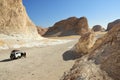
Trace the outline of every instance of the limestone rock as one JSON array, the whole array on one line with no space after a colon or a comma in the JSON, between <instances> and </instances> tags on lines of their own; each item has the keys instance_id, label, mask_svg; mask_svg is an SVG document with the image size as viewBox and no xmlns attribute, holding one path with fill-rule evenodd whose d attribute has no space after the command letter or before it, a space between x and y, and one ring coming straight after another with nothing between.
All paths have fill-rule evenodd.
<instances>
[{"instance_id":1,"label":"limestone rock","mask_svg":"<svg viewBox=\"0 0 120 80\"><path fill-rule=\"evenodd\" d=\"M105 31L105 29L100 25L97 25L93 26L92 30L96 32L99 31Z\"/></svg>"},{"instance_id":2,"label":"limestone rock","mask_svg":"<svg viewBox=\"0 0 120 80\"><path fill-rule=\"evenodd\" d=\"M120 25L120 19L118 19L114 21L109 23L107 27L107 30L105 31L108 31L114 27L116 27L119 23ZM120 27L119 25L118 27Z\"/></svg>"},{"instance_id":3,"label":"limestone rock","mask_svg":"<svg viewBox=\"0 0 120 80\"><path fill-rule=\"evenodd\" d=\"M120 80L120 23L116 25L116 23L111 30L102 38L97 40L93 48L91 49L89 59L90 59L94 60L96 64L100 64L101 65L100 68L108 73L108 75L114 79L115 80Z\"/></svg>"},{"instance_id":4,"label":"limestone rock","mask_svg":"<svg viewBox=\"0 0 120 80\"><path fill-rule=\"evenodd\" d=\"M87 56L82 57L81 59L77 60L73 66L70 70L69 72L64 73L64 74L61 78L60 80L114 80L108 76L106 72L102 71L99 66L95 65L92 61L88 61L87 58Z\"/></svg>"},{"instance_id":5,"label":"limestone rock","mask_svg":"<svg viewBox=\"0 0 120 80\"><path fill-rule=\"evenodd\" d=\"M49 28L45 35L43 36L63 36L76 35L80 35L86 33L89 29L88 30L88 25L87 18L83 17L79 18L74 17L70 17L70 18L60 21L54 24L54 26Z\"/></svg>"},{"instance_id":6,"label":"limestone rock","mask_svg":"<svg viewBox=\"0 0 120 80\"><path fill-rule=\"evenodd\" d=\"M90 50L88 54L77 60L73 66L70 71L63 75L64 76L60 79L63 80L120 80L120 23L118 24L114 24L110 31L101 38L98 39L94 45Z\"/></svg>"},{"instance_id":7,"label":"limestone rock","mask_svg":"<svg viewBox=\"0 0 120 80\"><path fill-rule=\"evenodd\" d=\"M93 45L94 45L95 41L95 33L93 32L89 32L85 34L81 36L81 37L78 42L74 47L75 51L76 52L82 55L87 54L89 50L89 48L90 50Z\"/></svg>"},{"instance_id":8,"label":"limestone rock","mask_svg":"<svg viewBox=\"0 0 120 80\"><path fill-rule=\"evenodd\" d=\"M35 26L29 18L24 7L22 3L22 0L0 0L0 34L10 35L14 36L18 35L17 36L28 38L33 38L31 39L36 38L38 37L38 35L37 30Z\"/></svg>"}]
</instances>

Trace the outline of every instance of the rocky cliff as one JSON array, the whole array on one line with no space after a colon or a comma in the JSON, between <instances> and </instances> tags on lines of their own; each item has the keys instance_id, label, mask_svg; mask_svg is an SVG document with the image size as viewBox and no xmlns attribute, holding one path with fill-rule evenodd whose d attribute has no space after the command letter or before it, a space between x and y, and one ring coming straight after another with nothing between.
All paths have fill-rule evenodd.
<instances>
[{"instance_id":1,"label":"rocky cliff","mask_svg":"<svg viewBox=\"0 0 120 80\"><path fill-rule=\"evenodd\" d=\"M70 18L60 21L54 24L54 26L49 28L45 35L43 36L63 36L76 35L80 35L86 33L88 30L88 23L87 18L83 17L79 18L74 17L70 17Z\"/></svg>"},{"instance_id":2,"label":"rocky cliff","mask_svg":"<svg viewBox=\"0 0 120 80\"><path fill-rule=\"evenodd\" d=\"M98 39L94 45L90 50L88 54L78 59L73 66L69 72L65 73L61 79L62 80L120 80L120 23L118 24L119 23L115 24L114 24L112 29L106 34L105 35L104 37Z\"/></svg>"},{"instance_id":3,"label":"rocky cliff","mask_svg":"<svg viewBox=\"0 0 120 80\"><path fill-rule=\"evenodd\" d=\"M11 36L19 36L25 38L29 38L33 39L38 37L38 33L36 28L35 26L29 18L24 7L22 3L22 0L0 0L0 34L3 34Z\"/></svg>"}]
</instances>

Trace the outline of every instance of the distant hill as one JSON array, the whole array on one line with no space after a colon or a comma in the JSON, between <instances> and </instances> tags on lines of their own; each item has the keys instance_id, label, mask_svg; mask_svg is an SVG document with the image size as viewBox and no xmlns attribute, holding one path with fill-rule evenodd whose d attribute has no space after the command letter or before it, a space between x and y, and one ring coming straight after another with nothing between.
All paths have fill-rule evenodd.
<instances>
[{"instance_id":1,"label":"distant hill","mask_svg":"<svg viewBox=\"0 0 120 80\"><path fill-rule=\"evenodd\" d=\"M39 26L36 26L37 28L38 33L42 36L47 32L49 28L43 28Z\"/></svg>"}]
</instances>

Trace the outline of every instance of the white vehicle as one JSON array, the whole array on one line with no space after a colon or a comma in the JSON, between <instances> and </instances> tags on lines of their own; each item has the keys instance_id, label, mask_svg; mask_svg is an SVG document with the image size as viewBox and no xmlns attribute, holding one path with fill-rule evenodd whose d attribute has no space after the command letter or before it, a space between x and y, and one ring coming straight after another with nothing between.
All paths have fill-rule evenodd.
<instances>
[{"instance_id":1,"label":"white vehicle","mask_svg":"<svg viewBox=\"0 0 120 80\"><path fill-rule=\"evenodd\" d=\"M10 55L10 58L11 60L16 59L23 57L27 58L26 57L26 52L25 52L18 50L13 50Z\"/></svg>"}]
</instances>

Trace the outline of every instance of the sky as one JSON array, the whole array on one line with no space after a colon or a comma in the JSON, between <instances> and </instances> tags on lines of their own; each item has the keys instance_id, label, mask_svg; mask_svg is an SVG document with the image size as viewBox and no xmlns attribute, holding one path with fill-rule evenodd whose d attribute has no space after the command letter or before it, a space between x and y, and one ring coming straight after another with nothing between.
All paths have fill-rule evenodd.
<instances>
[{"instance_id":1,"label":"sky","mask_svg":"<svg viewBox=\"0 0 120 80\"><path fill-rule=\"evenodd\" d=\"M26 8L26 10L30 18L34 23L35 25L44 27L48 27L52 26L57 22L61 20L66 19L70 17L77 16L75 17L79 18L83 16L87 17L88 21L89 27L93 27L95 25L100 25L106 28L108 23L113 21L117 19L120 19L120 0L23 0L23 4Z\"/></svg>"}]
</instances>

